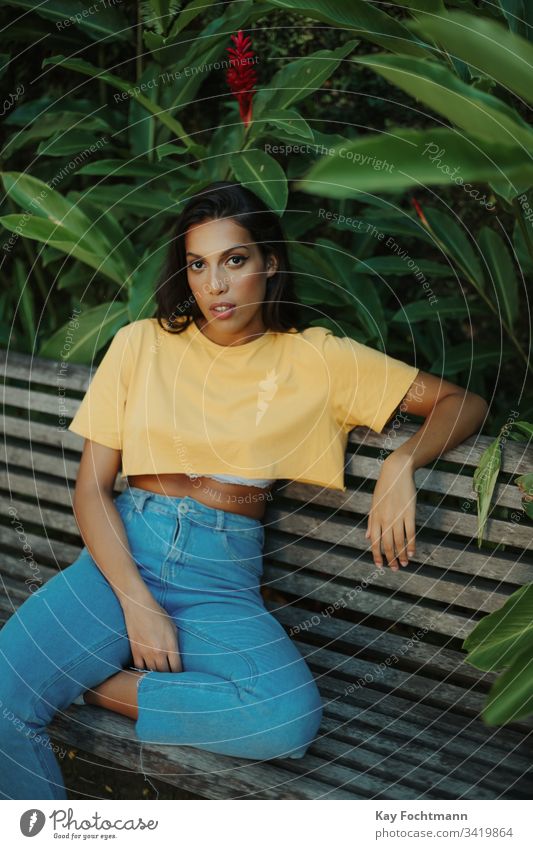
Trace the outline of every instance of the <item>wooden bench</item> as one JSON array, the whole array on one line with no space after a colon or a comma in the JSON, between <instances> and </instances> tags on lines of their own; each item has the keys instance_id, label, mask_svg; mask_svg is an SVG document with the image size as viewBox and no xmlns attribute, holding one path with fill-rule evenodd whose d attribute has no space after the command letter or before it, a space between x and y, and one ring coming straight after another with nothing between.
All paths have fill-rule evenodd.
<instances>
[{"instance_id":1,"label":"wooden bench","mask_svg":"<svg viewBox=\"0 0 533 849\"><path fill-rule=\"evenodd\" d=\"M514 477L532 470L532 451L521 443L508 441L494 499L498 507L488 522L482 549L476 543L477 517L471 477L483 450L493 440L485 436L472 437L430 467L417 470L417 543L415 560L397 572L375 568L364 534L382 447L394 448L419 427L411 422L379 434L360 427L350 433L346 472L347 493L281 481L267 509L264 586L265 604L293 636L317 679L326 706L320 733L305 759L258 763L204 752L188 747L144 745L142 771L132 720L93 706L73 706L55 717L48 729L53 741L75 747L129 769L206 798L369 799L530 799L533 788L530 740L533 724L530 718L501 727L488 727L479 716L495 675L481 672L466 663L461 643L483 616L499 608L513 591L532 580L532 524L524 515ZM1 481L3 517L0 527L0 615L3 623L30 593L33 574L21 554L21 526L43 582L73 561L82 545L70 504L83 440L65 429L89 383L90 369L61 363L2 352L5 379ZM9 508L14 506L20 526L15 527Z\"/></svg>"}]
</instances>

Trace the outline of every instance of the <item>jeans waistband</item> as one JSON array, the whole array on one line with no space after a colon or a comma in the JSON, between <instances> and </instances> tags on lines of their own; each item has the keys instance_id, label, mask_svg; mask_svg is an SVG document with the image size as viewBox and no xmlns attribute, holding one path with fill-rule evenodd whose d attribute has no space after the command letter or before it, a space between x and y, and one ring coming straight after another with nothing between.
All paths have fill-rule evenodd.
<instances>
[{"instance_id":1,"label":"jeans waistband","mask_svg":"<svg viewBox=\"0 0 533 849\"><path fill-rule=\"evenodd\" d=\"M195 517L204 525L208 525L217 529L234 528L253 528L262 527L261 520L242 514L206 505L189 496L170 496L136 487L127 485L118 497L122 500L128 498L132 500L139 511L150 510L174 517L182 517L186 516Z\"/></svg>"}]
</instances>

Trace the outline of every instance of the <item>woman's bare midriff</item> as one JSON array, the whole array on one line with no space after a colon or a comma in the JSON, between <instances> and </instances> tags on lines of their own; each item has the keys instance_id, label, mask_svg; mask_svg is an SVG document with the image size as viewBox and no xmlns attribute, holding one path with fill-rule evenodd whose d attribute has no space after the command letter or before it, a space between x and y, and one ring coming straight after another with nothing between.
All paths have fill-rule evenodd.
<instances>
[{"instance_id":1,"label":"woman's bare midriff","mask_svg":"<svg viewBox=\"0 0 533 849\"><path fill-rule=\"evenodd\" d=\"M262 519L268 502L272 499L271 489L273 485L263 489L258 487L222 482L206 476L192 477L186 474L177 473L153 475L149 474L137 475L129 475L126 480L130 486L136 487L169 496L178 497L188 496L208 506L246 515L258 519Z\"/></svg>"}]
</instances>

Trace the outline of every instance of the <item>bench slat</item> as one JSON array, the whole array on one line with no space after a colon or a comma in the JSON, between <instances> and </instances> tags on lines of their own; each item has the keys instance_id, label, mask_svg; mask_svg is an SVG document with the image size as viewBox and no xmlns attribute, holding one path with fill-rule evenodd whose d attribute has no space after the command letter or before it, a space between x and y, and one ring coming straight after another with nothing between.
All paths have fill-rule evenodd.
<instances>
[{"instance_id":1,"label":"bench slat","mask_svg":"<svg viewBox=\"0 0 533 849\"><path fill-rule=\"evenodd\" d=\"M384 631L359 622L353 622L329 616L323 616L317 629L312 625L309 632L298 627L307 620L311 621L314 614L310 611L290 605L278 606L267 600L264 606L284 625L290 637L297 638L299 633L315 635L321 640L327 640L328 646L333 640L343 644L337 649L342 652L345 643L347 653L362 652L362 659L366 659L370 652L381 660L394 655L398 658L398 667L408 669L423 668L424 674L440 678L444 677L460 686L478 687L484 686L487 690L499 676L497 672L485 672L465 662L466 652L461 652L426 642L422 639L414 640L390 631Z\"/></svg>"},{"instance_id":2,"label":"bench slat","mask_svg":"<svg viewBox=\"0 0 533 849\"><path fill-rule=\"evenodd\" d=\"M54 418L56 427L60 425L63 419L72 419L81 401L68 395L53 394L34 389L30 390L6 384L3 388L3 403L10 407L18 408L27 419L29 411L49 414Z\"/></svg>"},{"instance_id":3,"label":"bench slat","mask_svg":"<svg viewBox=\"0 0 533 849\"><path fill-rule=\"evenodd\" d=\"M399 572L393 572L386 564L381 570L364 554L359 559L332 552L318 552L305 545L301 540L297 544L281 540L274 544L272 534L269 538L269 546L264 555L277 565L288 565L292 574L298 574L304 567L325 576L328 583L333 581L341 586L340 581L344 582L344 590L346 595L354 594L355 588L345 585L347 581L364 581L365 592L369 584L374 588L387 589L448 604L454 604L475 612L482 611L491 612L500 608L511 594L512 588L504 592L496 585L491 593L485 588L476 588L474 577L467 585L460 574L457 581L453 581L453 571L446 571L446 577L437 578L417 573L415 565L400 568ZM294 551L297 555L297 563L294 562Z\"/></svg>"},{"instance_id":4,"label":"bench slat","mask_svg":"<svg viewBox=\"0 0 533 849\"><path fill-rule=\"evenodd\" d=\"M222 759L215 754L186 746L167 746L144 743L143 748L144 774L155 776L176 787L186 786L190 791L211 799L243 798L280 799L312 799L325 797L335 799L361 799L366 798L351 788L341 791L319 781L290 772L283 768L284 761L272 761L265 764L227 756ZM142 772L140 761L140 743L134 736L134 723L126 717L88 705L72 706L56 715L47 730L55 739L107 759L116 761L138 772Z\"/></svg>"},{"instance_id":5,"label":"bench slat","mask_svg":"<svg viewBox=\"0 0 533 849\"><path fill-rule=\"evenodd\" d=\"M30 380L35 383L56 387L58 379L68 384L69 389L79 391L85 391L90 379L91 369L87 365L71 363L66 360L58 361L4 349L0 349L0 367L5 379Z\"/></svg>"},{"instance_id":6,"label":"bench slat","mask_svg":"<svg viewBox=\"0 0 533 849\"><path fill-rule=\"evenodd\" d=\"M367 753L366 747L371 746L373 756L380 769L403 787L408 785L415 789L419 798L423 798L428 786L438 788L442 798L454 798L467 797L472 789L472 783L483 782L478 791L483 794L482 798L491 799L501 788L501 784L487 776L487 769L478 764L469 763L468 770L462 770L463 774L453 775L461 769L463 763L461 754L453 755L445 750L437 749L435 743L429 748L422 748L417 740L402 741L396 740L396 746L391 749L391 742L396 739L392 729L387 725L388 740L378 730L365 728L358 720L356 729L348 723L341 723L326 716L323 720L321 729L354 749L354 754L358 755L365 743L365 759L371 764L372 760Z\"/></svg>"},{"instance_id":7,"label":"bench slat","mask_svg":"<svg viewBox=\"0 0 533 849\"><path fill-rule=\"evenodd\" d=\"M467 617L435 610L424 606L422 600L408 602L389 596L380 595L367 589L353 596L347 603L348 609L390 621L394 623L399 622L416 627L425 628L436 633L464 640L476 623ZM341 599L346 591L335 582L326 583L310 575L300 572L296 575L285 571L270 563L266 563L264 573L265 586L287 593L299 600L310 598L330 604Z\"/></svg>"},{"instance_id":8,"label":"bench slat","mask_svg":"<svg viewBox=\"0 0 533 849\"><path fill-rule=\"evenodd\" d=\"M413 422L407 421L402 424L401 430L396 430L391 444L386 441L389 435L389 431L386 425L380 435L368 428L358 427L349 432L348 439L348 449L364 446L380 450L385 447L384 455L394 448L394 450L408 440L420 427ZM470 436L459 445L443 453L440 459L462 465L477 467L483 453L494 441L494 437L477 433ZM532 452L531 441L517 442L508 438L502 449L502 471L517 475L526 474L531 468L531 458Z\"/></svg>"},{"instance_id":9,"label":"bench slat","mask_svg":"<svg viewBox=\"0 0 533 849\"><path fill-rule=\"evenodd\" d=\"M436 718L432 723L423 723L420 717L415 721L414 713L420 703L413 703L402 713L386 714L373 709L371 704L353 707L339 700L334 702L330 697L325 703L324 715L339 722L339 727L356 740L368 740L369 745L384 738L390 752L391 740L396 745L404 747L407 753L413 749L413 762L418 762L419 752L433 753L443 750L461 760L468 751L470 763L475 764L482 770L500 763L508 757L505 773L515 778L520 777L531 768L530 748L523 734L514 740L519 735L504 728L490 731L478 718L455 717L461 722L456 728L446 721L447 713L442 715L445 724L441 726L441 718ZM342 682L325 674L318 683L324 697L336 686L340 693Z\"/></svg>"},{"instance_id":10,"label":"bench slat","mask_svg":"<svg viewBox=\"0 0 533 849\"><path fill-rule=\"evenodd\" d=\"M466 474L464 470L460 473L455 473L422 467L416 470L414 476L414 480L417 491L428 492L476 501L477 496L473 488L473 474ZM376 481L381 471L381 466L376 459L362 455L352 455L347 470L354 478L363 480ZM494 489L492 503L496 506L505 506L521 510L521 499L518 487L513 484L503 483L497 483ZM354 495L355 501L360 493L356 483L349 490L355 490Z\"/></svg>"},{"instance_id":11,"label":"bench slat","mask_svg":"<svg viewBox=\"0 0 533 849\"><path fill-rule=\"evenodd\" d=\"M18 418L7 414L2 417L0 429L5 436L26 440L28 444L27 448L28 454L42 445L67 450L72 450L81 454L84 440L81 436L62 427L53 426L30 419L25 413Z\"/></svg>"},{"instance_id":12,"label":"bench slat","mask_svg":"<svg viewBox=\"0 0 533 849\"><path fill-rule=\"evenodd\" d=\"M324 551L323 547L317 548L314 541L330 544L324 553L338 563L339 572L348 567L353 558L362 554L373 563L369 541L365 538L366 522L356 524L342 517L330 518L318 517L309 511L294 513L289 518L284 510L272 511L265 523L265 554L272 549L279 556L284 552L290 553L291 563L305 565L311 554L311 561ZM532 556L522 552L517 556L505 551L497 553L493 550L478 549L477 545L466 545L452 539L430 539L422 535L416 537L415 555L410 561L411 567L425 565L464 575L500 581L513 585L521 586L530 581L533 574ZM298 556L298 546L305 546L305 550ZM277 534L278 530L288 530L286 535ZM298 542L297 546L289 546L293 542Z\"/></svg>"},{"instance_id":13,"label":"bench slat","mask_svg":"<svg viewBox=\"0 0 533 849\"><path fill-rule=\"evenodd\" d=\"M416 527L438 531L442 533L451 533L471 539L477 538L477 518L475 514L470 515L458 510L452 510L445 507L437 507L418 500L416 507ZM532 537L531 526L527 519L510 523L500 519L488 518L483 539L501 544L507 544L525 549L531 548ZM364 530L366 530L366 520L372 505L372 494L361 491L355 494L351 493L345 502L338 500L332 505L332 491L325 490L314 498L313 506L331 506L335 509L352 510L363 516L360 520L365 522ZM283 490L283 494L301 501L307 504L309 499L304 497L303 490L304 485L293 483ZM276 502L276 507L268 504L265 518L269 521L277 518L281 508ZM292 519L295 512L294 506L291 511L287 511L287 518L284 523L284 529L290 532ZM295 495L299 491L299 499Z\"/></svg>"}]
</instances>

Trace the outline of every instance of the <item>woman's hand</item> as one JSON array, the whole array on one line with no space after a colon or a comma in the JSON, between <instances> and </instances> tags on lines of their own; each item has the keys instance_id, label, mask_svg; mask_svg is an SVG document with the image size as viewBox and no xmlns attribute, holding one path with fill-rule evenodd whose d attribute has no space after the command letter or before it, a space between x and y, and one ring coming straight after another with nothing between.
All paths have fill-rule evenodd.
<instances>
[{"instance_id":1,"label":"woman's hand","mask_svg":"<svg viewBox=\"0 0 533 849\"><path fill-rule=\"evenodd\" d=\"M166 672L182 672L182 666L178 644L177 627L164 609L156 602L152 595L149 593L138 598L129 600L123 607L127 631L133 659L133 665L139 669Z\"/></svg>"},{"instance_id":2,"label":"woman's hand","mask_svg":"<svg viewBox=\"0 0 533 849\"><path fill-rule=\"evenodd\" d=\"M390 454L383 463L374 491L365 537L370 538L373 557L376 566L382 567L382 550L386 557L389 565L395 571L399 570L398 557L403 567L407 565L407 557L415 554L415 529L416 491L412 461L407 458Z\"/></svg>"}]
</instances>

